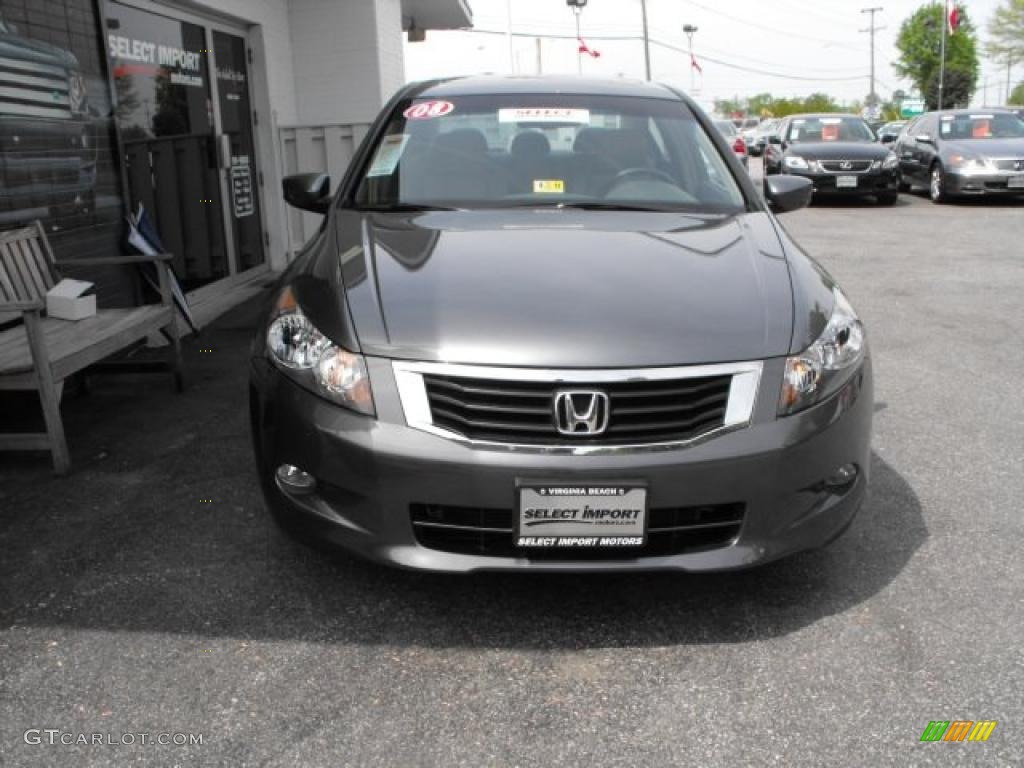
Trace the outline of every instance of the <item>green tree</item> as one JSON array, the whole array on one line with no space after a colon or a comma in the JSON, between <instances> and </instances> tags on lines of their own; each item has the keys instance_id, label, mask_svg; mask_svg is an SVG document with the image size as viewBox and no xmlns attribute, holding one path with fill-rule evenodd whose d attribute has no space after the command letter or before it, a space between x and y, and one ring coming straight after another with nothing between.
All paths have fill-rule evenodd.
<instances>
[{"instance_id":1,"label":"green tree","mask_svg":"<svg viewBox=\"0 0 1024 768\"><path fill-rule=\"evenodd\" d=\"M1024 82L1020 82L1012 91L1010 97L1010 104L1024 106Z\"/></svg>"},{"instance_id":2,"label":"green tree","mask_svg":"<svg viewBox=\"0 0 1024 768\"><path fill-rule=\"evenodd\" d=\"M943 3L931 3L920 8L902 23L896 45L901 57L893 66L899 75L912 81L923 96L930 110L938 107L941 40L945 21ZM943 93L943 106L967 105L976 87L979 68L976 31L966 10L959 6L961 22L957 32L946 37L946 63Z\"/></svg>"},{"instance_id":3,"label":"green tree","mask_svg":"<svg viewBox=\"0 0 1024 768\"><path fill-rule=\"evenodd\" d=\"M1024 62L1024 0L1004 0L995 11L988 25L989 41L985 51L990 55L1005 62Z\"/></svg>"},{"instance_id":4,"label":"green tree","mask_svg":"<svg viewBox=\"0 0 1024 768\"><path fill-rule=\"evenodd\" d=\"M716 113L726 117L731 116L733 112L745 111L745 102L741 99L714 99L714 108Z\"/></svg>"}]
</instances>

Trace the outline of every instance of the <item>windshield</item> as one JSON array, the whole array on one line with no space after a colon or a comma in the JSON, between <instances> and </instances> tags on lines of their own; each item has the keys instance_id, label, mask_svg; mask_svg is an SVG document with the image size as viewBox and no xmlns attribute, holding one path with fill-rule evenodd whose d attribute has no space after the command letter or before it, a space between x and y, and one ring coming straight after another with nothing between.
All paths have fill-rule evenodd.
<instances>
[{"instance_id":1,"label":"windshield","mask_svg":"<svg viewBox=\"0 0 1024 768\"><path fill-rule=\"evenodd\" d=\"M594 207L729 213L745 209L744 195L712 140L685 105L673 100L627 97L545 94L495 94L408 101L399 104L371 154L353 198L356 207L388 210L421 208Z\"/></svg>"},{"instance_id":2,"label":"windshield","mask_svg":"<svg viewBox=\"0 0 1024 768\"><path fill-rule=\"evenodd\" d=\"M725 136L732 137L737 135L737 130L734 124L730 121L715 121L714 124L717 129Z\"/></svg>"},{"instance_id":3,"label":"windshield","mask_svg":"<svg viewBox=\"0 0 1024 768\"><path fill-rule=\"evenodd\" d=\"M835 117L823 116L821 117L795 118L791 121L786 140L790 142L820 142L841 141L845 142L868 141L875 142L875 137L869 126L862 119L854 117Z\"/></svg>"},{"instance_id":4,"label":"windshield","mask_svg":"<svg viewBox=\"0 0 1024 768\"><path fill-rule=\"evenodd\" d=\"M1014 114L1006 113L943 115L940 121L940 137L947 140L960 140L1006 138L1024 138L1024 122Z\"/></svg>"}]
</instances>

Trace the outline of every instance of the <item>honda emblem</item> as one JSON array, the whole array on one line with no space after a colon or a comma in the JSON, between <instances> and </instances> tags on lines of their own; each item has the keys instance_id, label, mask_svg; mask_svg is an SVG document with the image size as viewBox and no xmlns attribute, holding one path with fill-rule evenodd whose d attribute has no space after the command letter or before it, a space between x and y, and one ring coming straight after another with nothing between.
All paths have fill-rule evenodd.
<instances>
[{"instance_id":1,"label":"honda emblem","mask_svg":"<svg viewBox=\"0 0 1024 768\"><path fill-rule=\"evenodd\" d=\"M562 390L554 394L555 425L559 433L566 435L600 435L607 429L610 413L609 397L606 393L594 390Z\"/></svg>"}]
</instances>

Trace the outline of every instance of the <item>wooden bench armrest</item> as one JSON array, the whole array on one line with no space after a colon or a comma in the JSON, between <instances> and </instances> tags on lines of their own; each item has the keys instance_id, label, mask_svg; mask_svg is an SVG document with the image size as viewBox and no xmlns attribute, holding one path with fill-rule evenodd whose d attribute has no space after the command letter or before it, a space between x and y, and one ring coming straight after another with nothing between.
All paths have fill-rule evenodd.
<instances>
[{"instance_id":1,"label":"wooden bench armrest","mask_svg":"<svg viewBox=\"0 0 1024 768\"><path fill-rule=\"evenodd\" d=\"M0 312L15 311L37 311L45 308L45 301L42 299L34 301L0 301Z\"/></svg>"},{"instance_id":2,"label":"wooden bench armrest","mask_svg":"<svg viewBox=\"0 0 1024 768\"><path fill-rule=\"evenodd\" d=\"M111 265L118 265L135 264L151 262L170 262L174 257L169 252L151 255L130 255L106 257L91 257L66 259L55 262L56 266L63 267Z\"/></svg>"}]
</instances>

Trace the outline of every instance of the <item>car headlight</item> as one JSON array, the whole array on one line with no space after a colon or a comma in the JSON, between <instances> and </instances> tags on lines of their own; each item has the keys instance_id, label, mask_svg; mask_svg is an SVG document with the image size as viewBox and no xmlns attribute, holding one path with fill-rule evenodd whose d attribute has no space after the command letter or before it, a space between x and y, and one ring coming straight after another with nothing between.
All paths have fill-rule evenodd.
<instances>
[{"instance_id":1,"label":"car headlight","mask_svg":"<svg viewBox=\"0 0 1024 768\"><path fill-rule=\"evenodd\" d=\"M819 338L801 353L787 358L778 414L785 415L795 413L823 400L838 390L853 374L864 357L866 346L863 326L847 299L838 288L834 288L834 305L831 317Z\"/></svg>"},{"instance_id":2,"label":"car headlight","mask_svg":"<svg viewBox=\"0 0 1024 768\"><path fill-rule=\"evenodd\" d=\"M69 108L72 113L83 113L86 109L86 87L84 78L80 72L71 71L68 77L68 90Z\"/></svg>"},{"instance_id":3,"label":"car headlight","mask_svg":"<svg viewBox=\"0 0 1024 768\"><path fill-rule=\"evenodd\" d=\"M894 152L890 152L882 163L882 167L886 170L891 170L896 168L899 164L899 158Z\"/></svg>"},{"instance_id":4,"label":"car headlight","mask_svg":"<svg viewBox=\"0 0 1024 768\"><path fill-rule=\"evenodd\" d=\"M963 170L986 170L989 168L987 160L980 157L960 154L952 154L949 159L949 166Z\"/></svg>"},{"instance_id":5,"label":"car headlight","mask_svg":"<svg viewBox=\"0 0 1024 768\"><path fill-rule=\"evenodd\" d=\"M266 336L267 349L271 359L290 378L311 391L359 413L374 415L375 410L367 367L363 356L348 351L336 345L313 325L298 306L291 288L284 288L275 305L276 315L269 325Z\"/></svg>"},{"instance_id":6,"label":"car headlight","mask_svg":"<svg viewBox=\"0 0 1024 768\"><path fill-rule=\"evenodd\" d=\"M809 165L806 159L799 156L786 156L783 161L785 167L794 170L809 170Z\"/></svg>"}]
</instances>

